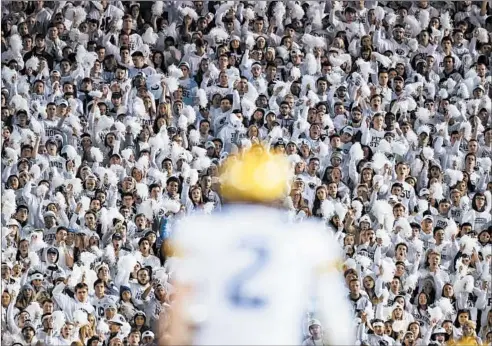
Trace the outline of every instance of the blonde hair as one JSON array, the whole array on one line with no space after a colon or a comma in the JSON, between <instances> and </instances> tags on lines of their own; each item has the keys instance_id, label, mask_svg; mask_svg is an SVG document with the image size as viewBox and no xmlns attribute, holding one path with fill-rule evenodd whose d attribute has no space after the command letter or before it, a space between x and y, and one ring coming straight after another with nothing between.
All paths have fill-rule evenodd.
<instances>
[{"instance_id":1,"label":"blonde hair","mask_svg":"<svg viewBox=\"0 0 492 346\"><path fill-rule=\"evenodd\" d=\"M473 338L474 337L476 337L476 323L474 321L470 320L467 320L463 325L468 327L471 330Z\"/></svg>"},{"instance_id":2,"label":"blonde hair","mask_svg":"<svg viewBox=\"0 0 492 346\"><path fill-rule=\"evenodd\" d=\"M94 332L90 324L86 324L79 328L79 337L80 341L84 346L86 342L86 341L94 335Z\"/></svg>"}]
</instances>

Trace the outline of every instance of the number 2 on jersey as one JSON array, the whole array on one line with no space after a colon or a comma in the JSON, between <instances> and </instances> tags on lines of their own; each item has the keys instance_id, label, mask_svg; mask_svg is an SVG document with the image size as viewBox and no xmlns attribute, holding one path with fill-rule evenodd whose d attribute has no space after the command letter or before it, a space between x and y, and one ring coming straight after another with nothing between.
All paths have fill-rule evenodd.
<instances>
[{"instance_id":1,"label":"number 2 on jersey","mask_svg":"<svg viewBox=\"0 0 492 346\"><path fill-rule=\"evenodd\" d=\"M247 240L243 240L237 250L240 251L247 251L254 254L254 261L232 277L227 288L227 298L232 305L238 308L249 309L256 309L264 307L267 303L266 298L261 296L249 295L245 293L245 285L253 281L255 276L266 266L270 258L270 253L268 247L264 243L249 239Z\"/></svg>"}]
</instances>

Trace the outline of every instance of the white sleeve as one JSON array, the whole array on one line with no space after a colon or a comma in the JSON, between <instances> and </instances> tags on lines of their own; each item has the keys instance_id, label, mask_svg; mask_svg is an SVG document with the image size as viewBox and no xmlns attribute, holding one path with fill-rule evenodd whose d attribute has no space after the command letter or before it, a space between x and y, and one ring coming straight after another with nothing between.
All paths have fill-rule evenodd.
<instances>
[{"instance_id":1,"label":"white sleeve","mask_svg":"<svg viewBox=\"0 0 492 346\"><path fill-rule=\"evenodd\" d=\"M320 252L316 265L316 296L318 303L318 313L323 326L324 332L330 344L337 345L354 345L356 332L350 305L349 305L342 273L339 270L339 264L342 263L341 249L334 238L325 232L321 231L319 239L316 239L317 246L313 243Z\"/></svg>"}]
</instances>

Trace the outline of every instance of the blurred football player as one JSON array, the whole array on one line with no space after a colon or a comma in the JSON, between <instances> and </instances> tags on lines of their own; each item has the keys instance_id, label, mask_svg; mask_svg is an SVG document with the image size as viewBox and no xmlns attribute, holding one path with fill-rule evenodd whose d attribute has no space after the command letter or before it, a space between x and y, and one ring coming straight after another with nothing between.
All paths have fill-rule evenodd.
<instances>
[{"instance_id":1,"label":"blurred football player","mask_svg":"<svg viewBox=\"0 0 492 346\"><path fill-rule=\"evenodd\" d=\"M173 304L169 340L171 345L300 345L303 340L301 320L314 298L316 308L315 314L323 327L324 340L332 345L354 345L355 333L342 277L338 269L341 260L339 246L336 241L325 229L323 224L306 222L296 224L289 222L285 211L275 207L286 197L293 174L290 163L285 156L273 154L261 146L255 146L237 156L228 158L222 168L221 181L221 195L225 202L222 212L210 215L198 215L182 221L174 232L171 242L176 255L179 259L176 269L175 287L177 293Z\"/></svg>"}]
</instances>

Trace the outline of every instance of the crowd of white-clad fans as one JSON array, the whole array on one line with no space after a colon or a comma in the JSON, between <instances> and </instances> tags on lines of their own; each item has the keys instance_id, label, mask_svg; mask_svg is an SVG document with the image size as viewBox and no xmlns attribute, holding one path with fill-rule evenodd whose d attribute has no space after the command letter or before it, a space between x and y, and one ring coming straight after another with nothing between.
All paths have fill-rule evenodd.
<instances>
[{"instance_id":1,"label":"crowd of white-clad fans","mask_svg":"<svg viewBox=\"0 0 492 346\"><path fill-rule=\"evenodd\" d=\"M491 276L491 190L491 160L492 148L491 85L492 1L106 1L37 1L1 1L2 239L1 283L2 345L151 346L168 338L169 314L173 307L175 257L167 241L181 220L192 214L220 213L222 206L219 172L224 160L258 144L288 156L295 173L287 199L279 201L291 223L317 217L338 240L345 254L342 270L357 327L357 342L361 345L492 345ZM304 345L323 345L326 331L310 312L304 318Z\"/></svg>"}]
</instances>

